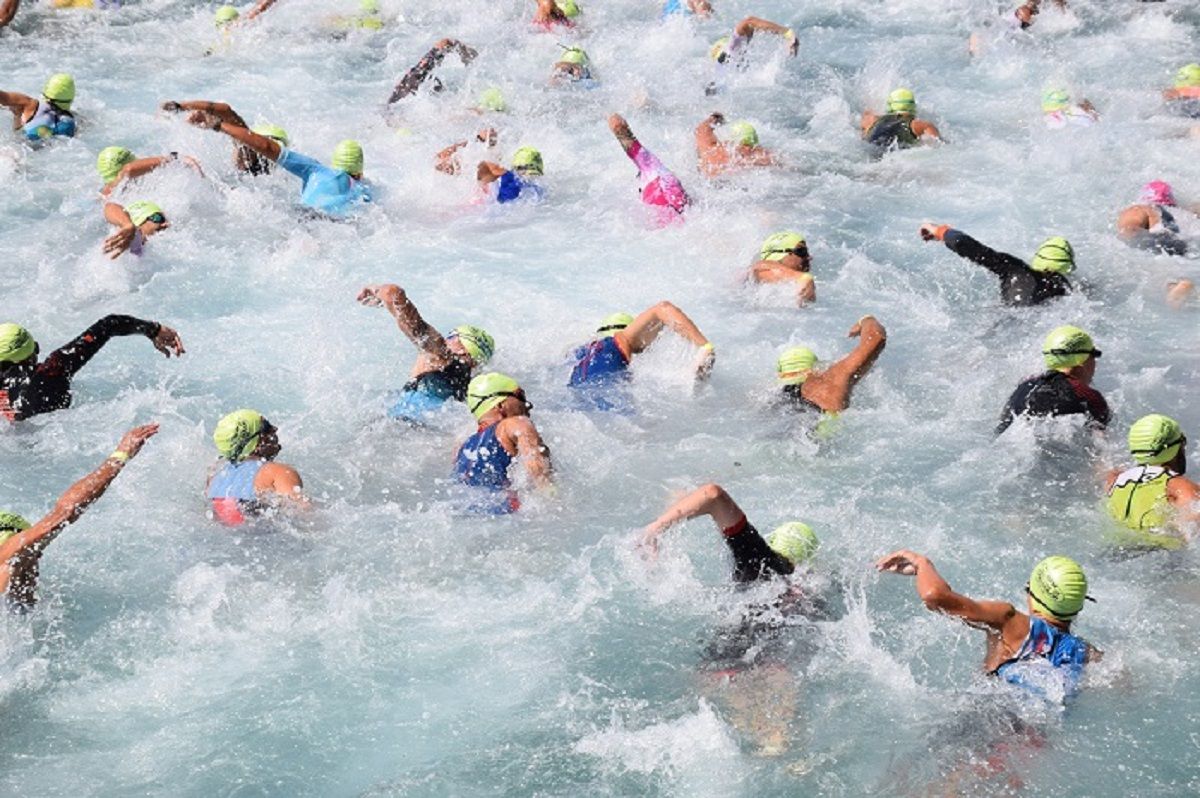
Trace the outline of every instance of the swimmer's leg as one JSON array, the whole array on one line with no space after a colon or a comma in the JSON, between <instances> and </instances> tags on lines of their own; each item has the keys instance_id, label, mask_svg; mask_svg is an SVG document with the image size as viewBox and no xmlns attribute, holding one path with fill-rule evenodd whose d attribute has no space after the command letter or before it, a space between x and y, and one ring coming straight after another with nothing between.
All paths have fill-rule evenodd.
<instances>
[{"instance_id":1,"label":"swimmer's leg","mask_svg":"<svg viewBox=\"0 0 1200 798\"><path fill-rule=\"evenodd\" d=\"M702 687L705 693L726 712L729 723L755 746L755 754L762 756L779 756L787 750L793 737L792 728L797 715L799 691L792 673L781 664L766 664L731 673L714 674Z\"/></svg>"}]
</instances>

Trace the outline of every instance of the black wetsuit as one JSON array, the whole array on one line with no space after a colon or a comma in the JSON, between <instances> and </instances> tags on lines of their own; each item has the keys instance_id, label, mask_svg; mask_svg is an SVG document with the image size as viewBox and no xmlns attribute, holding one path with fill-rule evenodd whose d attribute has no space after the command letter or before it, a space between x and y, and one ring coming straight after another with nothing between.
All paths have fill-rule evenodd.
<instances>
[{"instance_id":1,"label":"black wetsuit","mask_svg":"<svg viewBox=\"0 0 1200 798\"><path fill-rule=\"evenodd\" d=\"M55 351L45 360L31 369L9 369L0 373L0 417L15 421L69 407L71 403L71 381L75 375L112 337L140 334L152 339L159 333L159 323L122 315L109 315L98 321L69 343Z\"/></svg>"},{"instance_id":2,"label":"black wetsuit","mask_svg":"<svg viewBox=\"0 0 1200 798\"><path fill-rule=\"evenodd\" d=\"M1064 276L1056 273L1035 271L1025 262L1011 255L993 250L959 230L948 229L944 237L944 244L956 254L980 265L999 277L1002 302L1014 306L1031 306L1041 304L1051 299L1067 295L1073 288Z\"/></svg>"},{"instance_id":3,"label":"black wetsuit","mask_svg":"<svg viewBox=\"0 0 1200 798\"><path fill-rule=\"evenodd\" d=\"M918 138L911 127L914 119L911 115L890 113L877 118L864 137L867 142L882 149L890 148L894 146L900 148L908 148L918 143Z\"/></svg>"},{"instance_id":4,"label":"black wetsuit","mask_svg":"<svg viewBox=\"0 0 1200 798\"><path fill-rule=\"evenodd\" d=\"M782 392L784 400L789 407L799 412L813 412L820 413L824 412L820 406L804 397L802 393L803 384L797 385L787 385L783 387Z\"/></svg>"},{"instance_id":5,"label":"black wetsuit","mask_svg":"<svg viewBox=\"0 0 1200 798\"><path fill-rule=\"evenodd\" d=\"M723 532L723 537L733 556L735 565L733 576L735 582L743 584L771 578L777 575L791 574L794 570L792 563L769 547L766 542L753 526L743 519L741 523Z\"/></svg>"},{"instance_id":6,"label":"black wetsuit","mask_svg":"<svg viewBox=\"0 0 1200 798\"><path fill-rule=\"evenodd\" d=\"M1188 245L1180 236L1180 228L1173 215L1164 207L1160 205L1154 205L1160 216L1160 224L1162 229L1154 232L1145 231L1132 238L1129 242L1139 248L1168 255L1179 256L1186 255L1188 251Z\"/></svg>"},{"instance_id":7,"label":"black wetsuit","mask_svg":"<svg viewBox=\"0 0 1200 798\"><path fill-rule=\"evenodd\" d=\"M1108 425L1111 415L1106 401L1098 391L1059 371L1048 371L1040 375L1028 378L1021 382L1004 407L995 433L999 435L1009 427L1017 416L1054 416L1082 414L1087 416L1087 425L1092 428L1103 429Z\"/></svg>"},{"instance_id":8,"label":"black wetsuit","mask_svg":"<svg viewBox=\"0 0 1200 798\"><path fill-rule=\"evenodd\" d=\"M428 51L401 79L394 88L388 100L388 106L415 93L436 67L442 62L449 51L454 49L458 52L464 63L471 61L475 56L475 51L459 42L454 42L445 49L435 47ZM442 87L440 82L435 78L434 91L440 91Z\"/></svg>"}]
</instances>

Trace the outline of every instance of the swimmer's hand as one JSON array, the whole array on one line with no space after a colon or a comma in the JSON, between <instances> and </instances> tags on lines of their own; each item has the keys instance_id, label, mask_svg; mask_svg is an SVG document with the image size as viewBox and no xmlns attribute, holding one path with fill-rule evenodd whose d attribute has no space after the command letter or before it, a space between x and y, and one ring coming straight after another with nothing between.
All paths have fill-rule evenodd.
<instances>
[{"instance_id":1,"label":"swimmer's hand","mask_svg":"<svg viewBox=\"0 0 1200 798\"><path fill-rule=\"evenodd\" d=\"M613 134L620 138L621 137L634 138L627 121L619 114L613 113L608 120L608 124Z\"/></svg>"},{"instance_id":2,"label":"swimmer's hand","mask_svg":"<svg viewBox=\"0 0 1200 798\"><path fill-rule=\"evenodd\" d=\"M187 122L194 126L215 131L219 131L223 121L218 117L205 111L194 111L187 118Z\"/></svg>"},{"instance_id":3,"label":"swimmer's hand","mask_svg":"<svg viewBox=\"0 0 1200 798\"><path fill-rule=\"evenodd\" d=\"M656 561L659 552L658 537L666 528L656 522L649 525L643 529L642 535L636 546L636 548L642 558L648 561Z\"/></svg>"},{"instance_id":4,"label":"swimmer's hand","mask_svg":"<svg viewBox=\"0 0 1200 798\"><path fill-rule=\"evenodd\" d=\"M174 113L182 112L184 109L181 104L175 101L165 101L160 105L160 109L165 112Z\"/></svg>"},{"instance_id":5,"label":"swimmer's hand","mask_svg":"<svg viewBox=\"0 0 1200 798\"><path fill-rule=\"evenodd\" d=\"M357 301L367 307L381 307L394 304L403 297L403 290L396 284L378 284L364 287L357 296Z\"/></svg>"},{"instance_id":6,"label":"swimmer's hand","mask_svg":"<svg viewBox=\"0 0 1200 798\"><path fill-rule=\"evenodd\" d=\"M716 126L723 125L726 121L725 116L720 112L713 111L706 119L711 125Z\"/></svg>"},{"instance_id":7,"label":"swimmer's hand","mask_svg":"<svg viewBox=\"0 0 1200 798\"><path fill-rule=\"evenodd\" d=\"M788 43L788 52L791 57L796 57L798 54L798 40L794 31L790 27L783 36Z\"/></svg>"},{"instance_id":8,"label":"swimmer's hand","mask_svg":"<svg viewBox=\"0 0 1200 798\"><path fill-rule=\"evenodd\" d=\"M924 560L923 556L908 550L898 550L877 560L875 565L878 571L895 573L906 576L915 576L920 562Z\"/></svg>"},{"instance_id":9,"label":"swimmer's hand","mask_svg":"<svg viewBox=\"0 0 1200 798\"><path fill-rule=\"evenodd\" d=\"M176 331L160 323L158 331L151 340L156 350L160 352L169 359L173 355L178 357L185 353L185 350L180 337Z\"/></svg>"},{"instance_id":10,"label":"swimmer's hand","mask_svg":"<svg viewBox=\"0 0 1200 798\"><path fill-rule=\"evenodd\" d=\"M130 458L136 456L147 440L159 432L159 423L151 423L133 428L124 435L117 446L117 451L122 452Z\"/></svg>"},{"instance_id":11,"label":"swimmer's hand","mask_svg":"<svg viewBox=\"0 0 1200 798\"><path fill-rule=\"evenodd\" d=\"M934 240L943 241L945 233L950 229L948 225L938 225L931 222L926 222L921 225L919 232L923 241L930 241Z\"/></svg>"},{"instance_id":12,"label":"swimmer's hand","mask_svg":"<svg viewBox=\"0 0 1200 798\"><path fill-rule=\"evenodd\" d=\"M476 137L476 141L483 143L490 147L496 146L498 139L498 131L494 128L484 128L477 132Z\"/></svg>"},{"instance_id":13,"label":"swimmer's hand","mask_svg":"<svg viewBox=\"0 0 1200 798\"><path fill-rule=\"evenodd\" d=\"M696 373L697 379L705 380L709 377L715 363L715 349L710 342L703 345L697 357L696 366Z\"/></svg>"},{"instance_id":14,"label":"swimmer's hand","mask_svg":"<svg viewBox=\"0 0 1200 798\"><path fill-rule=\"evenodd\" d=\"M853 325L848 332L848 337L853 338L859 337L864 331L864 326L869 333L873 330L883 334L883 327L874 316L866 315Z\"/></svg>"},{"instance_id":15,"label":"swimmer's hand","mask_svg":"<svg viewBox=\"0 0 1200 798\"><path fill-rule=\"evenodd\" d=\"M114 260L127 251L131 246L135 236L136 228L130 224L130 225L119 228L117 232L106 238L103 244L103 252L109 256L109 258Z\"/></svg>"}]
</instances>

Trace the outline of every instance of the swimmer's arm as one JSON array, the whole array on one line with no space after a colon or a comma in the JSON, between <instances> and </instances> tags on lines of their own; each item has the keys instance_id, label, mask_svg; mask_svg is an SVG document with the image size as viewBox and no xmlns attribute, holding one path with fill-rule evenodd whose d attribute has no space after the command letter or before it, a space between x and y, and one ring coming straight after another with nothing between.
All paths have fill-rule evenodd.
<instances>
[{"instance_id":1,"label":"swimmer's arm","mask_svg":"<svg viewBox=\"0 0 1200 798\"><path fill-rule=\"evenodd\" d=\"M457 156L458 151L467 146L468 142L464 140L455 143L438 152L435 158L435 170L450 175L456 175L460 173L461 169L460 159Z\"/></svg>"},{"instance_id":2,"label":"swimmer's arm","mask_svg":"<svg viewBox=\"0 0 1200 798\"><path fill-rule=\"evenodd\" d=\"M205 100L191 100L182 102L168 101L163 103L161 107L164 111L174 112L185 111L200 111L214 115L222 121L243 127L248 127L244 119L229 105L225 103Z\"/></svg>"},{"instance_id":3,"label":"swimmer's arm","mask_svg":"<svg viewBox=\"0 0 1200 798\"><path fill-rule=\"evenodd\" d=\"M0 563L9 564L15 558L32 555L37 556L60 532L79 518L89 506L99 499L123 468L126 460L135 457L146 441L157 433L158 425L153 423L134 428L125 434L116 449L128 456L124 459L110 457L92 472L72 485L60 498L51 512L29 528L14 535L0 545ZM11 567L0 568L0 592L7 591L11 573Z\"/></svg>"},{"instance_id":4,"label":"swimmer's arm","mask_svg":"<svg viewBox=\"0 0 1200 798\"><path fill-rule=\"evenodd\" d=\"M490 161L481 161L477 168L477 179L480 185L487 185L500 179L503 175L509 171L504 166Z\"/></svg>"},{"instance_id":5,"label":"swimmer's arm","mask_svg":"<svg viewBox=\"0 0 1200 798\"><path fill-rule=\"evenodd\" d=\"M634 158L633 149L639 142L632 132L626 120L620 114L611 114L608 121L610 129L629 157Z\"/></svg>"},{"instance_id":6,"label":"swimmer's arm","mask_svg":"<svg viewBox=\"0 0 1200 798\"><path fill-rule=\"evenodd\" d=\"M864 138L879 118L879 115L870 110L866 110L862 114L860 121L861 134Z\"/></svg>"},{"instance_id":7,"label":"swimmer's arm","mask_svg":"<svg viewBox=\"0 0 1200 798\"><path fill-rule=\"evenodd\" d=\"M173 154L166 156L156 156L137 159L125 165L122 169L118 177L113 183L139 178L162 166L180 159L179 155ZM181 159L191 168L195 170L202 176L204 176L198 162L193 158L185 156Z\"/></svg>"},{"instance_id":8,"label":"swimmer's arm","mask_svg":"<svg viewBox=\"0 0 1200 798\"><path fill-rule=\"evenodd\" d=\"M537 487L544 488L552 486L552 466L549 449L541 438L536 428L528 417L520 416L505 419L504 437L515 453L522 462L528 473Z\"/></svg>"},{"instance_id":9,"label":"swimmer's arm","mask_svg":"<svg viewBox=\"0 0 1200 798\"><path fill-rule=\"evenodd\" d=\"M706 0L688 0L688 6L692 13L698 16L706 17L712 14L713 10L711 4Z\"/></svg>"},{"instance_id":10,"label":"swimmer's arm","mask_svg":"<svg viewBox=\"0 0 1200 798\"><path fill-rule=\"evenodd\" d=\"M677 500L653 522L644 528L639 545L657 551L657 538L671 527L683 521L703 515L709 515L721 531L738 526L745 518L745 514L727 492L720 486L712 482L697 489Z\"/></svg>"},{"instance_id":11,"label":"swimmer's arm","mask_svg":"<svg viewBox=\"0 0 1200 798\"><path fill-rule=\"evenodd\" d=\"M1136 205L1123 210L1117 219L1117 227L1118 235L1124 239L1132 238L1150 228L1150 217L1145 207L1140 205Z\"/></svg>"},{"instance_id":12,"label":"swimmer's arm","mask_svg":"<svg viewBox=\"0 0 1200 798\"><path fill-rule=\"evenodd\" d=\"M817 298L815 283L815 279L809 274L802 272L797 289L797 296L798 304L802 306L808 304L815 302Z\"/></svg>"},{"instance_id":13,"label":"swimmer's arm","mask_svg":"<svg viewBox=\"0 0 1200 798\"><path fill-rule=\"evenodd\" d=\"M5 0L0 3L0 29L11 23L15 16L18 10L20 0Z\"/></svg>"},{"instance_id":14,"label":"swimmer's arm","mask_svg":"<svg viewBox=\"0 0 1200 798\"><path fill-rule=\"evenodd\" d=\"M106 202L103 211L105 219L109 224L118 228L116 232L105 238L101 250L111 258L115 259L128 250L132 244L136 234L136 229L126 209L117 203Z\"/></svg>"},{"instance_id":15,"label":"swimmer's arm","mask_svg":"<svg viewBox=\"0 0 1200 798\"><path fill-rule=\"evenodd\" d=\"M1176 509L1177 519L1180 530L1189 541L1195 538L1197 531L1200 527L1200 486L1185 477L1180 476L1170 479L1167 484L1167 492L1169 501Z\"/></svg>"},{"instance_id":16,"label":"swimmer's arm","mask_svg":"<svg viewBox=\"0 0 1200 798\"><path fill-rule=\"evenodd\" d=\"M111 314L99 320L74 339L52 353L43 365L43 370L70 378L85 365L114 337L140 335L149 339L158 350L168 356L172 353L179 357L185 351L177 333L172 329L159 323L126 315Z\"/></svg>"},{"instance_id":17,"label":"swimmer's arm","mask_svg":"<svg viewBox=\"0 0 1200 798\"><path fill-rule=\"evenodd\" d=\"M396 321L399 328L413 343L419 349L434 361L430 364L435 368L441 367L451 361L454 357L443 336L423 319L415 305L411 302L402 288L394 284L382 284L366 287L358 294L357 301L369 307L381 306L387 309Z\"/></svg>"},{"instance_id":18,"label":"swimmer's arm","mask_svg":"<svg viewBox=\"0 0 1200 798\"><path fill-rule=\"evenodd\" d=\"M945 232L943 240L947 248L956 254L981 266L998 276L1003 277L1028 271L1028 264L1012 255L994 250L961 231L951 228Z\"/></svg>"},{"instance_id":19,"label":"swimmer's arm","mask_svg":"<svg viewBox=\"0 0 1200 798\"><path fill-rule=\"evenodd\" d=\"M942 139L940 132L935 125L927 121L918 119L913 121L911 126L914 134L918 137L929 137L941 141Z\"/></svg>"},{"instance_id":20,"label":"swimmer's arm","mask_svg":"<svg viewBox=\"0 0 1200 798\"><path fill-rule=\"evenodd\" d=\"M755 32L774 33L784 37L788 42L790 54L794 56L798 51L798 42L794 32L791 28L757 17L750 16L745 18L736 25L734 30L736 35L744 37L748 39L752 38Z\"/></svg>"},{"instance_id":21,"label":"swimmer's arm","mask_svg":"<svg viewBox=\"0 0 1200 798\"><path fill-rule=\"evenodd\" d=\"M252 20L271 8L279 0L259 0L256 6L248 12L243 18L246 22Z\"/></svg>"},{"instance_id":22,"label":"swimmer's arm","mask_svg":"<svg viewBox=\"0 0 1200 798\"><path fill-rule=\"evenodd\" d=\"M37 104L37 99L33 97L17 92L4 92L0 91L0 105L7 107L17 118L18 122L27 111L36 110Z\"/></svg>"},{"instance_id":23,"label":"swimmer's arm","mask_svg":"<svg viewBox=\"0 0 1200 798\"><path fill-rule=\"evenodd\" d=\"M852 390L859 380L868 373L886 346L887 335L884 327L873 316L865 316L849 330L848 337L859 337L860 341L853 351L824 371L811 375L801 387L801 395L828 412L839 412L847 408Z\"/></svg>"},{"instance_id":24,"label":"swimmer's arm","mask_svg":"<svg viewBox=\"0 0 1200 798\"><path fill-rule=\"evenodd\" d=\"M311 500L303 494L303 482L298 472L291 466L272 462L264 465L255 477L254 484L256 492L269 492L282 497L292 503L304 509L311 508Z\"/></svg>"},{"instance_id":25,"label":"swimmer's arm","mask_svg":"<svg viewBox=\"0 0 1200 798\"><path fill-rule=\"evenodd\" d=\"M694 133L696 149L701 168L705 173L711 176L727 166L729 161L729 154L716 135L714 126L721 124L725 121L722 114L714 112L697 126Z\"/></svg>"},{"instance_id":26,"label":"swimmer's arm","mask_svg":"<svg viewBox=\"0 0 1200 798\"><path fill-rule=\"evenodd\" d=\"M668 327L679 335L697 346L702 347L710 343L708 339L685 313L672 303L666 301L662 301L638 315L628 327L616 333L615 337L620 338L630 353L640 353L649 347L661 332L664 326Z\"/></svg>"},{"instance_id":27,"label":"swimmer's arm","mask_svg":"<svg viewBox=\"0 0 1200 798\"><path fill-rule=\"evenodd\" d=\"M875 563L878 570L916 577L915 582L916 591L928 609L959 618L969 624L983 626L1000 631L1018 613L1012 604L1000 601L979 601L955 592L926 557L910 550L899 550L883 557Z\"/></svg>"},{"instance_id":28,"label":"swimmer's arm","mask_svg":"<svg viewBox=\"0 0 1200 798\"><path fill-rule=\"evenodd\" d=\"M222 120L219 116L205 111L195 111L187 117L190 124L223 133L273 161L278 161L282 154L283 150L281 145L273 139L257 134L241 125Z\"/></svg>"}]
</instances>

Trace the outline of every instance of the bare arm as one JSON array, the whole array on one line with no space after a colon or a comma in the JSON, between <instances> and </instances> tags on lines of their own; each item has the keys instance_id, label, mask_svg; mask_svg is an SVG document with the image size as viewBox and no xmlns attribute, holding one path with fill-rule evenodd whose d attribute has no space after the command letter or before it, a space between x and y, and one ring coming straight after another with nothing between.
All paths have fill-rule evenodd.
<instances>
[{"instance_id":1,"label":"bare arm","mask_svg":"<svg viewBox=\"0 0 1200 798\"><path fill-rule=\"evenodd\" d=\"M608 121L610 129L628 156L632 148L638 143L627 122L620 114L611 114Z\"/></svg>"},{"instance_id":2,"label":"bare arm","mask_svg":"<svg viewBox=\"0 0 1200 798\"><path fill-rule=\"evenodd\" d=\"M0 29L11 23L15 16L18 10L20 0L3 0L0 4Z\"/></svg>"},{"instance_id":3,"label":"bare arm","mask_svg":"<svg viewBox=\"0 0 1200 798\"><path fill-rule=\"evenodd\" d=\"M940 132L936 126L928 121L916 119L912 123L911 127L914 134L918 137L930 137L937 140L942 140Z\"/></svg>"},{"instance_id":4,"label":"bare arm","mask_svg":"<svg viewBox=\"0 0 1200 798\"><path fill-rule=\"evenodd\" d=\"M552 467L549 450L530 419L524 415L505 419L497 430L503 444L507 444L505 448L512 448L536 486L540 488L552 486Z\"/></svg>"},{"instance_id":5,"label":"bare arm","mask_svg":"<svg viewBox=\"0 0 1200 798\"><path fill-rule=\"evenodd\" d=\"M37 99L18 92L4 92L0 91L0 105L8 108L14 115L19 123L26 112L36 109L37 103Z\"/></svg>"},{"instance_id":6,"label":"bare arm","mask_svg":"<svg viewBox=\"0 0 1200 798\"><path fill-rule=\"evenodd\" d=\"M640 545L657 552L658 546L657 539L671 527L683 521L703 515L709 515L720 531L735 526L745 518L743 511L722 487L711 482L691 492L676 501L654 521L644 528Z\"/></svg>"},{"instance_id":7,"label":"bare arm","mask_svg":"<svg viewBox=\"0 0 1200 798\"><path fill-rule=\"evenodd\" d=\"M1200 486L1185 477L1179 476L1170 479L1167 484L1167 493L1169 501L1176 509L1180 530L1188 540L1192 540L1200 527Z\"/></svg>"},{"instance_id":8,"label":"bare arm","mask_svg":"<svg viewBox=\"0 0 1200 798\"><path fill-rule=\"evenodd\" d=\"M724 118L722 114L714 112L697 126L694 134L697 153L701 170L710 175L715 174L728 165L730 160L728 151L715 134L714 126L724 123Z\"/></svg>"},{"instance_id":9,"label":"bare arm","mask_svg":"<svg viewBox=\"0 0 1200 798\"><path fill-rule=\"evenodd\" d=\"M735 27L735 34L750 39L757 32L773 33L782 36L787 40L790 54L794 57L798 51L798 42L794 33L790 28L758 17L748 16L739 22Z\"/></svg>"},{"instance_id":10,"label":"bare arm","mask_svg":"<svg viewBox=\"0 0 1200 798\"><path fill-rule=\"evenodd\" d=\"M915 586L918 594L928 609L959 618L968 623L1001 632L1018 612L1010 603L998 601L977 601L954 591L926 557L908 550L898 550L878 560L875 567L880 571L916 577Z\"/></svg>"},{"instance_id":11,"label":"bare arm","mask_svg":"<svg viewBox=\"0 0 1200 798\"><path fill-rule=\"evenodd\" d=\"M851 353L824 371L810 376L801 389L802 396L818 405L827 412L839 412L847 407L852 389L856 384L870 369L886 345L886 331L880 323L871 316L866 316L849 330L849 337L860 337L860 342Z\"/></svg>"},{"instance_id":12,"label":"bare arm","mask_svg":"<svg viewBox=\"0 0 1200 798\"><path fill-rule=\"evenodd\" d=\"M248 12L243 18L246 21L252 20L271 8L279 0L259 0L255 7Z\"/></svg>"},{"instance_id":13,"label":"bare arm","mask_svg":"<svg viewBox=\"0 0 1200 798\"><path fill-rule=\"evenodd\" d=\"M871 128L879 118L879 115L869 110L863 112L860 122L860 127L861 133L864 137L869 132Z\"/></svg>"},{"instance_id":14,"label":"bare arm","mask_svg":"<svg viewBox=\"0 0 1200 798\"><path fill-rule=\"evenodd\" d=\"M689 9L697 16L706 17L712 14L713 10L711 5L708 0L688 0Z\"/></svg>"},{"instance_id":15,"label":"bare arm","mask_svg":"<svg viewBox=\"0 0 1200 798\"><path fill-rule=\"evenodd\" d=\"M664 327L668 327L679 335L697 346L705 346L709 341L690 318L675 305L667 301L662 301L638 315L628 327L616 333L615 337L621 338L631 353L640 353L649 347L657 338Z\"/></svg>"},{"instance_id":16,"label":"bare arm","mask_svg":"<svg viewBox=\"0 0 1200 798\"><path fill-rule=\"evenodd\" d=\"M272 462L264 465L256 476L254 482L256 492L274 494L305 509L311 507L311 500L303 494L303 482L298 472L292 466Z\"/></svg>"},{"instance_id":17,"label":"bare arm","mask_svg":"<svg viewBox=\"0 0 1200 798\"><path fill-rule=\"evenodd\" d=\"M430 357L433 361L430 365L434 368L439 368L450 362L454 357L443 336L423 319L415 306L408 298L402 288L394 284L383 284L364 287L356 300L367 307L385 307L396 321L399 328L413 343L418 349Z\"/></svg>"},{"instance_id":18,"label":"bare arm","mask_svg":"<svg viewBox=\"0 0 1200 798\"><path fill-rule=\"evenodd\" d=\"M169 101L163 103L161 107L164 111L172 112L189 111L199 111L211 114L224 122L228 122L243 127L248 127L243 118L229 105L225 103L205 100L190 100L181 102Z\"/></svg>"},{"instance_id":19,"label":"bare arm","mask_svg":"<svg viewBox=\"0 0 1200 798\"><path fill-rule=\"evenodd\" d=\"M451 175L457 175L461 170L461 165L457 153L462 149L467 146L468 142L464 140L455 143L438 152L435 158L435 169L440 172Z\"/></svg>"},{"instance_id":20,"label":"bare arm","mask_svg":"<svg viewBox=\"0 0 1200 798\"><path fill-rule=\"evenodd\" d=\"M282 153L282 146L274 140L258 134L240 125L223 121L216 116L203 111L197 111L188 116L188 122L196 126L224 133L245 146L274 161L278 161Z\"/></svg>"},{"instance_id":21,"label":"bare arm","mask_svg":"<svg viewBox=\"0 0 1200 798\"><path fill-rule=\"evenodd\" d=\"M487 185L501 178L508 171L503 165L488 161L482 161L478 164L477 171L477 180L482 185Z\"/></svg>"},{"instance_id":22,"label":"bare arm","mask_svg":"<svg viewBox=\"0 0 1200 798\"><path fill-rule=\"evenodd\" d=\"M1149 215L1144 206L1136 205L1123 210L1120 214L1117 221L1117 227L1118 235L1124 239L1131 238L1151 227Z\"/></svg>"}]
</instances>

